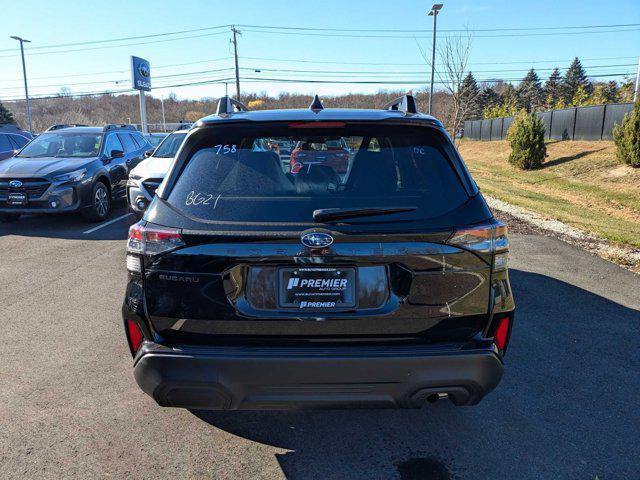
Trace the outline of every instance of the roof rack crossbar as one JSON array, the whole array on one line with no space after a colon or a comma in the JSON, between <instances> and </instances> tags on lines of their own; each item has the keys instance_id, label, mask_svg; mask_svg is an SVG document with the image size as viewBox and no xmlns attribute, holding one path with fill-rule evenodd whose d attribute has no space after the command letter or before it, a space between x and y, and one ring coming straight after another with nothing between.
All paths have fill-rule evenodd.
<instances>
[{"instance_id":1,"label":"roof rack crossbar","mask_svg":"<svg viewBox=\"0 0 640 480\"><path fill-rule=\"evenodd\" d=\"M224 96L219 99L216 111L216 115L226 114L230 114L236 112L245 112L249 110L245 105L238 101L228 96Z\"/></svg>"},{"instance_id":2,"label":"roof rack crossbar","mask_svg":"<svg viewBox=\"0 0 640 480\"><path fill-rule=\"evenodd\" d=\"M393 100L385 105L382 109L389 110L395 110L413 114L418 113L416 100L410 92L404 95Z\"/></svg>"}]
</instances>

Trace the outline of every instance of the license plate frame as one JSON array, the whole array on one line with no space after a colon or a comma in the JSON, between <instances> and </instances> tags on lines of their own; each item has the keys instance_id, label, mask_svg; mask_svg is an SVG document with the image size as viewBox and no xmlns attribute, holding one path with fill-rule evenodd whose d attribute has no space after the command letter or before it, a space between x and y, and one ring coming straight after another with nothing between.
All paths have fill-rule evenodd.
<instances>
[{"instance_id":1,"label":"license plate frame","mask_svg":"<svg viewBox=\"0 0 640 480\"><path fill-rule=\"evenodd\" d=\"M327 266L301 266L299 267L279 267L277 273L277 282L276 289L279 308L290 309L301 311L337 311L352 310L357 307L357 268L352 266L339 267Z\"/></svg>"},{"instance_id":2,"label":"license plate frame","mask_svg":"<svg viewBox=\"0 0 640 480\"><path fill-rule=\"evenodd\" d=\"M24 192L9 192L7 198L7 204L13 206L26 206L28 203L28 195Z\"/></svg>"}]
</instances>

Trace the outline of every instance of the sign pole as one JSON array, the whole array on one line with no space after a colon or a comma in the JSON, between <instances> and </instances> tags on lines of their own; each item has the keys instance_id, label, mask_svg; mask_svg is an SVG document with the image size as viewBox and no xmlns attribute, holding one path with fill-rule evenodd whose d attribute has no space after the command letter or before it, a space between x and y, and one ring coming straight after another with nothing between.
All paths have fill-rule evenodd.
<instances>
[{"instance_id":1,"label":"sign pole","mask_svg":"<svg viewBox=\"0 0 640 480\"><path fill-rule=\"evenodd\" d=\"M139 90L140 110L140 114L142 133L148 134L147 116L146 113L145 90Z\"/></svg>"},{"instance_id":2,"label":"sign pole","mask_svg":"<svg viewBox=\"0 0 640 480\"><path fill-rule=\"evenodd\" d=\"M131 56L132 88L139 90L140 118L142 133L148 133L148 128L145 95L145 91L151 91L151 78L150 65L148 61L139 57ZM164 116L164 108L163 110L163 118Z\"/></svg>"}]
</instances>

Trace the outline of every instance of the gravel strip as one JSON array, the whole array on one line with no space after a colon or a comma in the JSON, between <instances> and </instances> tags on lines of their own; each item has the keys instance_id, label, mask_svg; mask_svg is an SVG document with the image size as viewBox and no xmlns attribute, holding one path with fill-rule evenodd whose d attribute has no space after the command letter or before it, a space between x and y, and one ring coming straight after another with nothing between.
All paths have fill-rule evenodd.
<instances>
[{"instance_id":1,"label":"gravel strip","mask_svg":"<svg viewBox=\"0 0 640 480\"><path fill-rule=\"evenodd\" d=\"M605 259L636 273L640 273L640 249L623 244L619 244L598 238L588 233L554 219L549 219L535 213L491 197L485 196L486 201L498 219L509 226L509 232L524 234L535 234L555 237L570 244L576 245Z\"/></svg>"}]
</instances>

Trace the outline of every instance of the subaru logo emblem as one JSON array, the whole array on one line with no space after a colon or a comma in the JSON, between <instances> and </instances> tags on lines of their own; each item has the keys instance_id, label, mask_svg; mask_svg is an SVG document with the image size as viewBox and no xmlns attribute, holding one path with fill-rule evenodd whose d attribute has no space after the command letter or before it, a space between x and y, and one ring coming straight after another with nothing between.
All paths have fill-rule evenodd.
<instances>
[{"instance_id":1,"label":"subaru logo emblem","mask_svg":"<svg viewBox=\"0 0 640 480\"><path fill-rule=\"evenodd\" d=\"M301 240L302 244L308 247L313 248L321 248L330 246L334 241L333 237L329 234L320 232L310 232L312 233L307 233L301 236Z\"/></svg>"},{"instance_id":2,"label":"subaru logo emblem","mask_svg":"<svg viewBox=\"0 0 640 480\"><path fill-rule=\"evenodd\" d=\"M16 188L18 188L22 186L23 184L21 181L17 180L13 180L9 182L9 187Z\"/></svg>"},{"instance_id":3,"label":"subaru logo emblem","mask_svg":"<svg viewBox=\"0 0 640 480\"><path fill-rule=\"evenodd\" d=\"M140 64L139 66L138 64L138 71L141 76L145 78L147 78L150 76L150 72L148 66L144 64Z\"/></svg>"}]
</instances>

